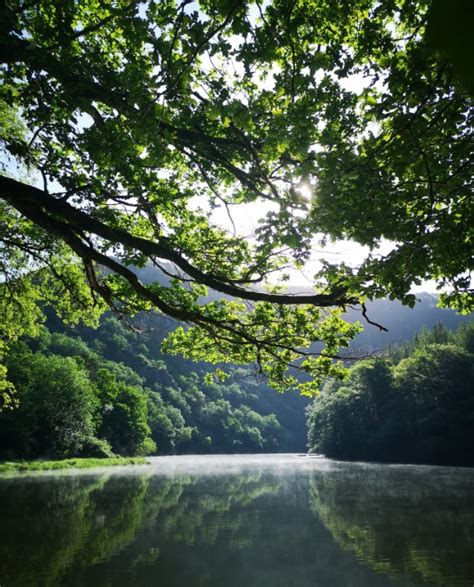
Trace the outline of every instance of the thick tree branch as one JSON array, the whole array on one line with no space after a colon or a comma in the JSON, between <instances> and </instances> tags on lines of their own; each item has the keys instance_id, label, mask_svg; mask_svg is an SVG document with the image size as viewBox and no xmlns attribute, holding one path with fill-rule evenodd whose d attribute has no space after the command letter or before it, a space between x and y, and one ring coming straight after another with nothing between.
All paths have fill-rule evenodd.
<instances>
[{"instance_id":1,"label":"thick tree branch","mask_svg":"<svg viewBox=\"0 0 474 587\"><path fill-rule=\"evenodd\" d=\"M163 313L181 322L193 323L201 327L212 337L234 344L238 341L242 345L248 345L263 349L278 362L285 363L284 359L278 356L274 349L284 349L302 357L313 356L324 356L334 359L342 359L342 357L321 352L306 352L281 342L277 342L272 338L259 337L250 334L248 330L250 325L236 320L220 320L198 311L168 304L154 291L148 288L141 282L133 271L88 245L73 231L72 227L63 221L52 218L37 205L32 204L30 208L30 214L37 225L65 241L84 263L87 277L90 285L113 309L117 310L113 303L110 291L107 286L99 283L96 277L92 264L94 262L107 268L124 278L135 292L143 299L150 302ZM229 333L230 337L222 336L221 331Z\"/></svg>"},{"instance_id":2,"label":"thick tree branch","mask_svg":"<svg viewBox=\"0 0 474 587\"><path fill-rule=\"evenodd\" d=\"M119 243L136 250L150 257L158 257L174 264L195 280L217 291L235 297L255 301L265 301L284 305L301 304L309 304L322 307L341 306L352 303L357 303L356 299L347 297L345 288L339 288L328 294L293 295L289 294L272 294L261 291L247 290L233 283L231 279L202 271L194 266L171 246L165 237L152 241L137 237L124 230L106 224L83 211L74 207L64 200L57 199L38 188L24 184L12 179L0 176L0 196L33 222L37 222L39 212L52 219L58 217L73 230L95 235L113 243ZM57 234L67 242L66 235Z\"/></svg>"}]
</instances>

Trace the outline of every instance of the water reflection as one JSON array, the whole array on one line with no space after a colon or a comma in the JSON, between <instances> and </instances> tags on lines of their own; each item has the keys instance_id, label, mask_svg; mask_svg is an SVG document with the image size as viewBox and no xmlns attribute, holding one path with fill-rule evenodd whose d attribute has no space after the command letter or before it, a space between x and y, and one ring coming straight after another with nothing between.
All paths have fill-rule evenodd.
<instances>
[{"instance_id":1,"label":"water reflection","mask_svg":"<svg viewBox=\"0 0 474 587\"><path fill-rule=\"evenodd\" d=\"M474 475L471 470L455 468L345 464L323 475L312 473L310 486L311 508L331 533L335 541L346 551L352 552L376 571L390 575L404 573L410 575L416 584L443 585L473 585L474 563L472 557L474 542Z\"/></svg>"},{"instance_id":2,"label":"water reflection","mask_svg":"<svg viewBox=\"0 0 474 587\"><path fill-rule=\"evenodd\" d=\"M142 477L121 478L120 486L111 491L111 480L106 474L96 477L61 477L3 481L0 485L0 504L1 520L0 559L3 563L0 579L2 585L60 585L65 573L79 561L85 566L109 559L125 545L134 539L137 529L142 526L147 514L155 508L145 502L148 480Z\"/></svg>"},{"instance_id":3,"label":"water reflection","mask_svg":"<svg viewBox=\"0 0 474 587\"><path fill-rule=\"evenodd\" d=\"M473 570L468 557L473 546L474 512L473 503L474 473L463 469L393 468L342 464L285 456L228 458L198 457L159 459L151 467L75 475L57 474L23 478L0 479L0 586L123 586L127 585L288 587L293 586L392 586L470 584Z\"/></svg>"}]
</instances>

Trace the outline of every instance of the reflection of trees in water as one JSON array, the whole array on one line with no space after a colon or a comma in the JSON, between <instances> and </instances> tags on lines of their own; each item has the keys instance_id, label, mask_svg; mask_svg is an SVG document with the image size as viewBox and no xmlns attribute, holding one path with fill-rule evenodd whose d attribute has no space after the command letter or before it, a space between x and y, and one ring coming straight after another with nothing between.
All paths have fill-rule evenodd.
<instances>
[{"instance_id":1,"label":"reflection of trees in water","mask_svg":"<svg viewBox=\"0 0 474 587\"><path fill-rule=\"evenodd\" d=\"M459 469L371 466L349 464L310 473L310 506L337 542L336 546L316 519L308 515L308 476L281 476L262 471L246 471L238 474L157 476L140 470L124 475L109 472L103 475L55 476L0 481L0 580L2 585L48 587L59 585L150 585L158 578L166 585L244 585L248 582L261 585L281 585L279 573L287 564L288 576L297 584L305 585L322 576L322 584L345 584L348 577L357 585L367 585L366 577L353 557L342 557L339 548L353 553L375 571L388 574L407 573L418 581L440 585L459 584L474 576L474 565L468 561L474 534L474 479L471 471ZM318 553L308 555L305 547L318 544Z\"/></svg>"},{"instance_id":2,"label":"reflection of trees in water","mask_svg":"<svg viewBox=\"0 0 474 587\"><path fill-rule=\"evenodd\" d=\"M0 485L0 501L2 525L0 533L0 558L3 567L1 576L2 584L11 586L18 585L52 586L62 584L65 576L92 565L104 563L135 541L140 531L151 530L154 536L154 547L143 552L139 549L127 555L130 565L149 563L159 558L161 547L172 542L190 545L196 543L214 545L223 534L227 543L233 548L247 546L252 542L253 524L258 525L258 516L251 519L254 512L245 509L262 496L276 495L279 490L279 480L257 472L249 475L222 477L199 477L188 475L173 477L154 477L149 474L122 476L106 474L100 477L72 476L2 481Z\"/></svg>"},{"instance_id":3,"label":"reflection of trees in water","mask_svg":"<svg viewBox=\"0 0 474 587\"><path fill-rule=\"evenodd\" d=\"M0 559L4 562L2 576L5 585L58 585L66 570L78 562L79 557L81 565L87 565L111 556L133 537L145 514L143 506L147 483L145 477L121 478L123 499L108 504L106 498L111 480L108 474L98 477L67 477L4 481L0 487L1 502L4 513L2 517L2 532L0 538Z\"/></svg>"},{"instance_id":4,"label":"reflection of trees in water","mask_svg":"<svg viewBox=\"0 0 474 587\"><path fill-rule=\"evenodd\" d=\"M181 498L174 507L161 512L160 522L162 527L160 534L165 538L191 545L196 543L212 545L218 541L220 535L224 533L227 544L232 548L241 547L250 545L255 534L256 514L249 506L261 497L278 494L280 483L275 477L265 476L261 471L242 475L207 477L193 477L177 478L172 481L179 484L186 480L187 490L182 492Z\"/></svg>"},{"instance_id":5,"label":"reflection of trees in water","mask_svg":"<svg viewBox=\"0 0 474 587\"><path fill-rule=\"evenodd\" d=\"M462 584L471 585L474 574L474 565L471 556L474 546L474 481L472 473L466 469L387 467L351 465L343 469L312 475L310 485L311 508L331 533L335 540L344 550L352 552L376 571L390 574L407 573L418 581L440 585Z\"/></svg>"}]
</instances>

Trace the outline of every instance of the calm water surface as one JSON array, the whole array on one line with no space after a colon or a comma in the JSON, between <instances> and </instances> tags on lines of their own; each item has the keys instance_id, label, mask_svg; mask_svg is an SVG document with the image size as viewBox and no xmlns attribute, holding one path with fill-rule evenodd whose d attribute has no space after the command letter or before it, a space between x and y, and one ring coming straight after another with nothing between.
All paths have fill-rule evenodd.
<instances>
[{"instance_id":1,"label":"calm water surface","mask_svg":"<svg viewBox=\"0 0 474 587\"><path fill-rule=\"evenodd\" d=\"M151 458L151 465L127 468L0 477L0 586L73 586L106 587L136 586L182 587L318 587L408 587L420 585L463 585L471 587L474 583L474 469L338 463L324 459L291 455L255 455L251 456L207 456Z\"/></svg>"}]
</instances>

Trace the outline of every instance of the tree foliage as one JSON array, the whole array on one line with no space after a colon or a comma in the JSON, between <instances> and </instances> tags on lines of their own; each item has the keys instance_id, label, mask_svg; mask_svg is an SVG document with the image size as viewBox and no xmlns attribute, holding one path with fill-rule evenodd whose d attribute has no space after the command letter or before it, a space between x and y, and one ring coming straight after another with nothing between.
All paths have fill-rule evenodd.
<instances>
[{"instance_id":1,"label":"tree foliage","mask_svg":"<svg viewBox=\"0 0 474 587\"><path fill-rule=\"evenodd\" d=\"M0 178L2 313L14 316L15 332L34 322L37 303L57 305L74 320L82 313L91 320L107 305L122 315L153 309L189 325L169 335L167 349L216 362L255 363L280 388L298 384L287 368L307 371L314 378L302 390L313 393L323 376L341 371L332 361L357 331L331 309L385 294L412 303L411 286L429 277L450 288L443 301L467 312L472 306L468 271L472 266L471 106L467 94L453 76L449 59L435 53L424 37L430 9L428 0L275 1L268 3L187 1L112 2L45 0L33 3L10 0L0 8L0 113L2 146L11 160L37 172L41 181L34 184L4 175ZM301 266L310 256L316 234L320 240L349 237L373 250L384 238L395 242L392 252L382 257L370 253L358 269L327 265L315 279L313 293L297 296L263 288L269 275L291 263ZM258 202L269 206L251 241L212 222L211 210ZM134 269L151 263L172 277L168 286L142 283ZM202 304L209 287L229 297ZM319 352L302 350L318 339L325 345ZM363 79L362 90L353 89Z\"/></svg>"},{"instance_id":2,"label":"tree foliage","mask_svg":"<svg viewBox=\"0 0 474 587\"><path fill-rule=\"evenodd\" d=\"M80 455L85 443L94 435L94 419L98 406L98 399L93 389L87 373L73 358L33 354L22 344L8 364L11 378L17 388L19 405L16 410L7 412L1 416L1 430L0 434L3 456L17 455L23 458L49 455L60 458Z\"/></svg>"},{"instance_id":3,"label":"tree foliage","mask_svg":"<svg viewBox=\"0 0 474 587\"><path fill-rule=\"evenodd\" d=\"M0 414L0 458L19 458L129 455L190 453L281 452L304 449L304 416L305 398L294 394L284 397L262 384L256 385L248 374L235 372L233 380L222 383L205 381L208 367L160 354L161 338L155 331L142 334L134 333L112 317L104 316L97 330L82 325L68 328L56 318L49 317L48 328L41 326L38 336L20 341L12 345L6 356L6 362L12 382L17 388L15 409L7 410ZM153 322L160 324L160 319L154 315Z\"/></svg>"},{"instance_id":4,"label":"tree foliage","mask_svg":"<svg viewBox=\"0 0 474 587\"><path fill-rule=\"evenodd\" d=\"M439 324L431 331L424 330L412 343L408 343L393 353L391 359L362 362L352 369L347 384L328 382L309 412L308 435L310 448L334 457L355 460L376 460L394 462L419 462L441 464L473 465L472 453L474 408L472 343L474 324L461 325L455 335Z\"/></svg>"}]
</instances>

